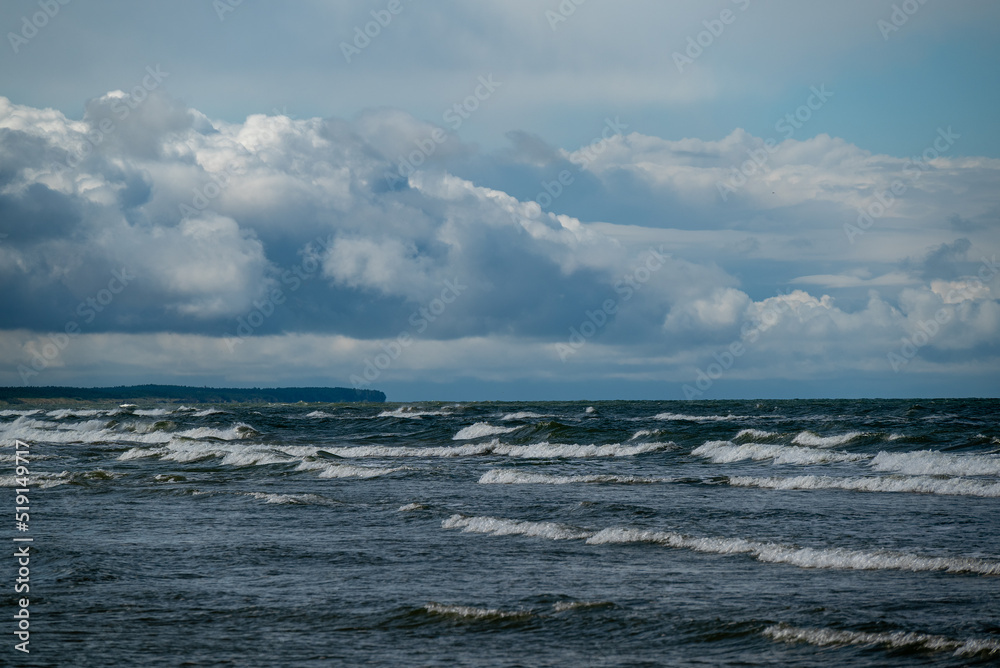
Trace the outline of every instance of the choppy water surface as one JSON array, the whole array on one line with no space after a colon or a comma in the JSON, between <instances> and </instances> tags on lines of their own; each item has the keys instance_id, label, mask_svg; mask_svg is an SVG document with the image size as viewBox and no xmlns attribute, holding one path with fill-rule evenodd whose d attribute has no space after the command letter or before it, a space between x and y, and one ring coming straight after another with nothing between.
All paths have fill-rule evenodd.
<instances>
[{"instance_id":1,"label":"choppy water surface","mask_svg":"<svg viewBox=\"0 0 1000 668\"><path fill-rule=\"evenodd\" d=\"M511 403L90 408L0 411L0 484L14 488L14 438L31 444L32 498L31 655L14 656L12 632L0 656L29 665L403 665L439 666L655 665L986 665L1000 660L1000 402L994 400ZM15 609L13 559L3 562L5 609Z\"/></svg>"}]
</instances>

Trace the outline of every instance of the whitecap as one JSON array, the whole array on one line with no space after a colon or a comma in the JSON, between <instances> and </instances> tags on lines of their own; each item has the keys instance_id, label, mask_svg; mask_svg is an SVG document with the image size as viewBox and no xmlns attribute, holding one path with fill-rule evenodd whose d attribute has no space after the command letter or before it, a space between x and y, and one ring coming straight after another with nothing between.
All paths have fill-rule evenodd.
<instances>
[{"instance_id":1,"label":"whitecap","mask_svg":"<svg viewBox=\"0 0 1000 668\"><path fill-rule=\"evenodd\" d=\"M788 564L801 568L863 570L940 571L951 573L975 573L983 575L1000 575L1000 562L968 557L933 557L883 550L872 551L841 548L813 548L732 537L693 537L674 532L615 527L592 531L550 522L521 521L494 517L472 517L455 514L442 522L442 528L497 536L520 535L558 540L585 540L588 545L647 543L705 553L728 555L744 554L764 563Z\"/></svg>"},{"instance_id":2,"label":"whitecap","mask_svg":"<svg viewBox=\"0 0 1000 668\"><path fill-rule=\"evenodd\" d=\"M802 642L822 647L835 646L880 646L891 649L908 649L953 652L953 656L965 656L983 653L992 655L1000 652L1000 641L989 639L974 639L958 640L936 635L922 633L897 631L893 632L864 632L846 631L827 628L805 628L779 624L765 628L762 634L776 641L790 643Z\"/></svg>"},{"instance_id":3,"label":"whitecap","mask_svg":"<svg viewBox=\"0 0 1000 668\"><path fill-rule=\"evenodd\" d=\"M488 436L509 433L516 430L516 427L504 427L496 426L483 422L478 422L462 429L453 436L451 440L468 440Z\"/></svg>"},{"instance_id":4,"label":"whitecap","mask_svg":"<svg viewBox=\"0 0 1000 668\"><path fill-rule=\"evenodd\" d=\"M988 475L995 476L1000 474L1000 456L994 455L952 454L929 450L894 453L880 451L871 462L872 468L879 471L889 471L914 475L956 475L965 476Z\"/></svg>"},{"instance_id":5,"label":"whitecap","mask_svg":"<svg viewBox=\"0 0 1000 668\"><path fill-rule=\"evenodd\" d=\"M750 416L729 415L723 416L715 415L701 416L671 413L668 412L655 415L652 419L678 421L710 422L715 421L727 421L745 419L749 419Z\"/></svg>"},{"instance_id":6,"label":"whitecap","mask_svg":"<svg viewBox=\"0 0 1000 668\"><path fill-rule=\"evenodd\" d=\"M959 478L942 479L925 476L891 476L847 477L815 476L808 475L791 477L729 477L729 484L734 486L753 487L781 490L818 490L831 489L870 492L893 492L972 496L992 498L1000 497L1000 482L995 483Z\"/></svg>"},{"instance_id":7,"label":"whitecap","mask_svg":"<svg viewBox=\"0 0 1000 668\"><path fill-rule=\"evenodd\" d=\"M468 619L494 619L525 618L534 615L529 611L506 611L495 609L480 608L467 606L451 605L447 605L431 602L423 606L427 612L438 615L458 617Z\"/></svg>"},{"instance_id":8,"label":"whitecap","mask_svg":"<svg viewBox=\"0 0 1000 668\"><path fill-rule=\"evenodd\" d=\"M508 413L501 418L501 421L522 420L552 417L552 415L544 415L528 411L519 411L521 412Z\"/></svg>"},{"instance_id":9,"label":"whitecap","mask_svg":"<svg viewBox=\"0 0 1000 668\"><path fill-rule=\"evenodd\" d=\"M413 502L399 507L396 512L410 512L414 511L423 510L427 508L427 506L421 503Z\"/></svg>"},{"instance_id":10,"label":"whitecap","mask_svg":"<svg viewBox=\"0 0 1000 668\"><path fill-rule=\"evenodd\" d=\"M459 514L455 514L442 521L442 529L460 529L464 532L487 534L496 536L519 535L535 537L541 537L556 540L573 540L586 539L592 533L583 531L552 522L541 522L521 521L490 517L467 517Z\"/></svg>"},{"instance_id":11,"label":"whitecap","mask_svg":"<svg viewBox=\"0 0 1000 668\"><path fill-rule=\"evenodd\" d=\"M830 436L821 436L809 431L802 431L791 441L795 444L825 448L844 444L864 435L862 432L853 431L848 433Z\"/></svg>"},{"instance_id":12,"label":"whitecap","mask_svg":"<svg viewBox=\"0 0 1000 668\"><path fill-rule=\"evenodd\" d=\"M604 474L562 476L521 471L516 469L493 469L483 474L478 481L479 484L565 484L588 483L641 484L668 482L670 479Z\"/></svg>"},{"instance_id":13,"label":"whitecap","mask_svg":"<svg viewBox=\"0 0 1000 668\"><path fill-rule=\"evenodd\" d=\"M823 450L809 447L789 446L774 444L749 443L738 445L728 441L708 441L692 451L693 455L705 457L718 464L749 460L758 461L772 459L774 464L791 464L804 465L826 463L858 461L868 459L868 455L850 453L839 451Z\"/></svg>"}]
</instances>

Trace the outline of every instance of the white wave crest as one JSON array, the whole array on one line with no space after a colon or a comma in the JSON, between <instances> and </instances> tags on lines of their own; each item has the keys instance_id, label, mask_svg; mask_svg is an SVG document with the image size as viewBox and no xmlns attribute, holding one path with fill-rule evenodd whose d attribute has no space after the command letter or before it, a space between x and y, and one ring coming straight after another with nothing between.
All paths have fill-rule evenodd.
<instances>
[{"instance_id":1,"label":"white wave crest","mask_svg":"<svg viewBox=\"0 0 1000 668\"><path fill-rule=\"evenodd\" d=\"M370 479L390 474L408 469L404 467L387 468L383 467L368 467L345 464L331 464L323 462L314 462L303 462L294 470L307 470L318 471L318 478L351 478Z\"/></svg>"},{"instance_id":2,"label":"white wave crest","mask_svg":"<svg viewBox=\"0 0 1000 668\"><path fill-rule=\"evenodd\" d=\"M526 618L534 615L529 611L504 611L497 609L478 608L474 607L453 605L447 605L431 602L423 606L426 611L433 614L458 617L468 619L493 619Z\"/></svg>"},{"instance_id":3,"label":"white wave crest","mask_svg":"<svg viewBox=\"0 0 1000 668\"><path fill-rule=\"evenodd\" d=\"M46 416L55 419L62 419L66 417L90 417L104 413L106 412L98 409L55 409L46 413Z\"/></svg>"},{"instance_id":4,"label":"white wave crest","mask_svg":"<svg viewBox=\"0 0 1000 668\"><path fill-rule=\"evenodd\" d=\"M991 655L1000 653L1000 641L989 639L977 639L957 640L941 636L904 631L874 633L846 631L824 628L803 628L779 624L765 628L762 634L777 641L789 643L801 642L823 647L830 646L872 645L895 649L901 648L936 651L950 651L956 656L965 656L983 653Z\"/></svg>"},{"instance_id":5,"label":"white wave crest","mask_svg":"<svg viewBox=\"0 0 1000 668\"><path fill-rule=\"evenodd\" d=\"M496 426L483 422L478 422L462 429L452 437L452 440L466 440L512 432L516 430L516 427L504 427Z\"/></svg>"},{"instance_id":6,"label":"white wave crest","mask_svg":"<svg viewBox=\"0 0 1000 668\"><path fill-rule=\"evenodd\" d=\"M117 459L121 461L126 461L157 456L166 454L170 452L167 448L148 448L134 447L119 455Z\"/></svg>"},{"instance_id":7,"label":"white wave crest","mask_svg":"<svg viewBox=\"0 0 1000 668\"><path fill-rule=\"evenodd\" d=\"M550 417L553 416L548 414L545 415L536 413L529 411L519 411L521 412L508 413L501 418L501 421L522 420Z\"/></svg>"},{"instance_id":8,"label":"white wave crest","mask_svg":"<svg viewBox=\"0 0 1000 668\"><path fill-rule=\"evenodd\" d=\"M850 550L843 548L806 548L739 538L719 537L690 537L675 533L632 529L610 528L596 533L587 540L587 544L628 543L653 543L700 552L720 554L746 554L764 563L782 563L804 568L863 570L943 571L952 573L969 572L987 575L1000 575L1000 562L992 562L974 558L930 557L885 551Z\"/></svg>"},{"instance_id":9,"label":"white wave crest","mask_svg":"<svg viewBox=\"0 0 1000 668\"><path fill-rule=\"evenodd\" d=\"M637 484L667 482L667 479L662 479L633 476L610 475L604 474L559 476L555 475L525 472L515 469L492 469L482 475L478 482L480 484L555 484L598 483Z\"/></svg>"},{"instance_id":10,"label":"white wave crest","mask_svg":"<svg viewBox=\"0 0 1000 668\"><path fill-rule=\"evenodd\" d=\"M320 495L304 493L302 494L283 494L254 492L246 493L247 496L266 501L266 503L286 505L325 505L336 504L336 501Z\"/></svg>"},{"instance_id":11,"label":"white wave crest","mask_svg":"<svg viewBox=\"0 0 1000 668\"><path fill-rule=\"evenodd\" d=\"M825 448L844 444L864 435L862 432L853 431L848 433L830 436L821 436L809 431L803 431L796 435L792 442L795 444Z\"/></svg>"},{"instance_id":12,"label":"white wave crest","mask_svg":"<svg viewBox=\"0 0 1000 668\"><path fill-rule=\"evenodd\" d=\"M988 475L1000 475L1000 455L952 454L929 450L895 453L880 451L871 462L872 468L879 471L890 471L913 475L956 475L965 476Z\"/></svg>"},{"instance_id":13,"label":"white wave crest","mask_svg":"<svg viewBox=\"0 0 1000 668\"><path fill-rule=\"evenodd\" d=\"M737 440L745 438L749 440L770 438L778 435L777 433L756 429L743 429L736 435L735 440Z\"/></svg>"},{"instance_id":14,"label":"white wave crest","mask_svg":"<svg viewBox=\"0 0 1000 668\"><path fill-rule=\"evenodd\" d=\"M806 447L788 446L776 444L749 443L738 445L728 441L709 441L691 451L693 455L705 457L716 463L729 463L747 460L759 461L773 458L773 464L788 464L807 465L812 464L857 461L867 459L868 455L857 454Z\"/></svg>"},{"instance_id":15,"label":"white wave crest","mask_svg":"<svg viewBox=\"0 0 1000 668\"><path fill-rule=\"evenodd\" d=\"M578 458L601 457L626 457L675 448L675 443L643 443L632 445L615 444L597 445L563 444L542 443L520 446L496 443L492 447L492 452L496 454L529 459L534 458Z\"/></svg>"},{"instance_id":16,"label":"white wave crest","mask_svg":"<svg viewBox=\"0 0 1000 668\"><path fill-rule=\"evenodd\" d=\"M843 548L821 548L801 547L741 538L725 537L692 537L673 532L613 527L594 532L549 522L532 522L490 517L469 517L456 514L442 522L442 529L458 528L465 532L495 535L522 535L558 540L584 540L591 545L648 543L712 554L744 554L764 563L780 563L805 568L864 570L941 571L952 573L975 573L983 575L1000 575L1000 562L966 557L932 557L882 550L876 551L854 550Z\"/></svg>"},{"instance_id":17,"label":"white wave crest","mask_svg":"<svg viewBox=\"0 0 1000 668\"><path fill-rule=\"evenodd\" d=\"M175 411L170 410L161 408L155 409L137 409L132 412L136 415L145 416L163 416Z\"/></svg>"},{"instance_id":18,"label":"white wave crest","mask_svg":"<svg viewBox=\"0 0 1000 668\"><path fill-rule=\"evenodd\" d=\"M1000 484L960 478L942 479L920 476L911 476L839 477L806 475L791 477L729 477L729 484L734 486L753 487L781 490L802 490L833 489L870 492L897 492L971 496L994 498L1000 497Z\"/></svg>"},{"instance_id":19,"label":"white wave crest","mask_svg":"<svg viewBox=\"0 0 1000 668\"><path fill-rule=\"evenodd\" d=\"M491 455L497 455L521 458L562 458L631 456L675 447L673 443L646 443L631 445L611 444L603 445L551 444L545 442L523 446L504 444L495 439L490 442L449 446L416 447L406 446L384 446L380 445L337 447L321 447L322 451L344 458L390 458L413 457L457 457Z\"/></svg>"},{"instance_id":20,"label":"white wave crest","mask_svg":"<svg viewBox=\"0 0 1000 668\"><path fill-rule=\"evenodd\" d=\"M750 416L742 416L729 414L725 416L713 415L703 416L699 416L684 414L678 414L666 412L655 415L652 419L678 421L708 422L721 421L727 421L745 419L749 419Z\"/></svg>"},{"instance_id":21,"label":"white wave crest","mask_svg":"<svg viewBox=\"0 0 1000 668\"><path fill-rule=\"evenodd\" d=\"M585 539L590 536L591 532L582 531L556 523L548 522L540 522L520 521L491 517L468 517L459 514L455 514L442 521L442 529L462 529L463 532L487 534L496 536L519 535L548 538L554 540L573 540Z\"/></svg>"},{"instance_id":22,"label":"white wave crest","mask_svg":"<svg viewBox=\"0 0 1000 668\"><path fill-rule=\"evenodd\" d=\"M419 510L423 510L428 507L422 503L414 502L399 507L396 512L410 512Z\"/></svg>"},{"instance_id":23,"label":"white wave crest","mask_svg":"<svg viewBox=\"0 0 1000 668\"><path fill-rule=\"evenodd\" d=\"M420 419L424 416L438 416L451 415L450 411L421 410L403 406L390 411L383 411L376 417L390 417L412 419Z\"/></svg>"},{"instance_id":24,"label":"white wave crest","mask_svg":"<svg viewBox=\"0 0 1000 668\"><path fill-rule=\"evenodd\" d=\"M316 410L318 411L313 411L305 415L306 418L316 419L334 417L332 414L322 411Z\"/></svg>"},{"instance_id":25,"label":"white wave crest","mask_svg":"<svg viewBox=\"0 0 1000 668\"><path fill-rule=\"evenodd\" d=\"M209 408L193 413L193 417L204 417L209 415L226 413L226 411L221 410L213 408Z\"/></svg>"}]
</instances>

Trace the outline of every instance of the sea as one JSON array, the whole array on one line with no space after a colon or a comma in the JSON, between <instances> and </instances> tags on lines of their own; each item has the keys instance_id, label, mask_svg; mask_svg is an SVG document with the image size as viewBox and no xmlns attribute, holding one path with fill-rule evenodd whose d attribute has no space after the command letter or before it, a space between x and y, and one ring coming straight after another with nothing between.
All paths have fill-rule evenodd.
<instances>
[{"instance_id":1,"label":"sea","mask_svg":"<svg viewBox=\"0 0 1000 668\"><path fill-rule=\"evenodd\" d=\"M510 402L339 404L64 406L0 410L0 478L8 508L8 554L29 552L28 592L16 593L18 558L1 557L3 583L0 664L31 666L962 666L1000 664L1000 400L879 400ZM31 518L18 526L14 515L25 502ZM16 635L28 613L28 645Z\"/></svg>"}]
</instances>

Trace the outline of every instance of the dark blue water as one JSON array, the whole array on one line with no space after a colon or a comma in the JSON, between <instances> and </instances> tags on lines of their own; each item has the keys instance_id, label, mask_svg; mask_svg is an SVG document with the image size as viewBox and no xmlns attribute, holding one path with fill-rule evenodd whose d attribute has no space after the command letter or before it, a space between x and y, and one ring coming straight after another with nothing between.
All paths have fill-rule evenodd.
<instances>
[{"instance_id":1,"label":"dark blue water","mask_svg":"<svg viewBox=\"0 0 1000 668\"><path fill-rule=\"evenodd\" d=\"M521 403L225 406L12 410L0 412L0 483L14 488L14 438L31 446L31 528L32 543L30 655L14 651L15 560L2 559L6 618L0 664L61 666L294 665L538 666L735 665L845 666L986 665L1000 661L1000 402L993 400ZM5 494L13 514L14 490Z\"/></svg>"}]
</instances>

